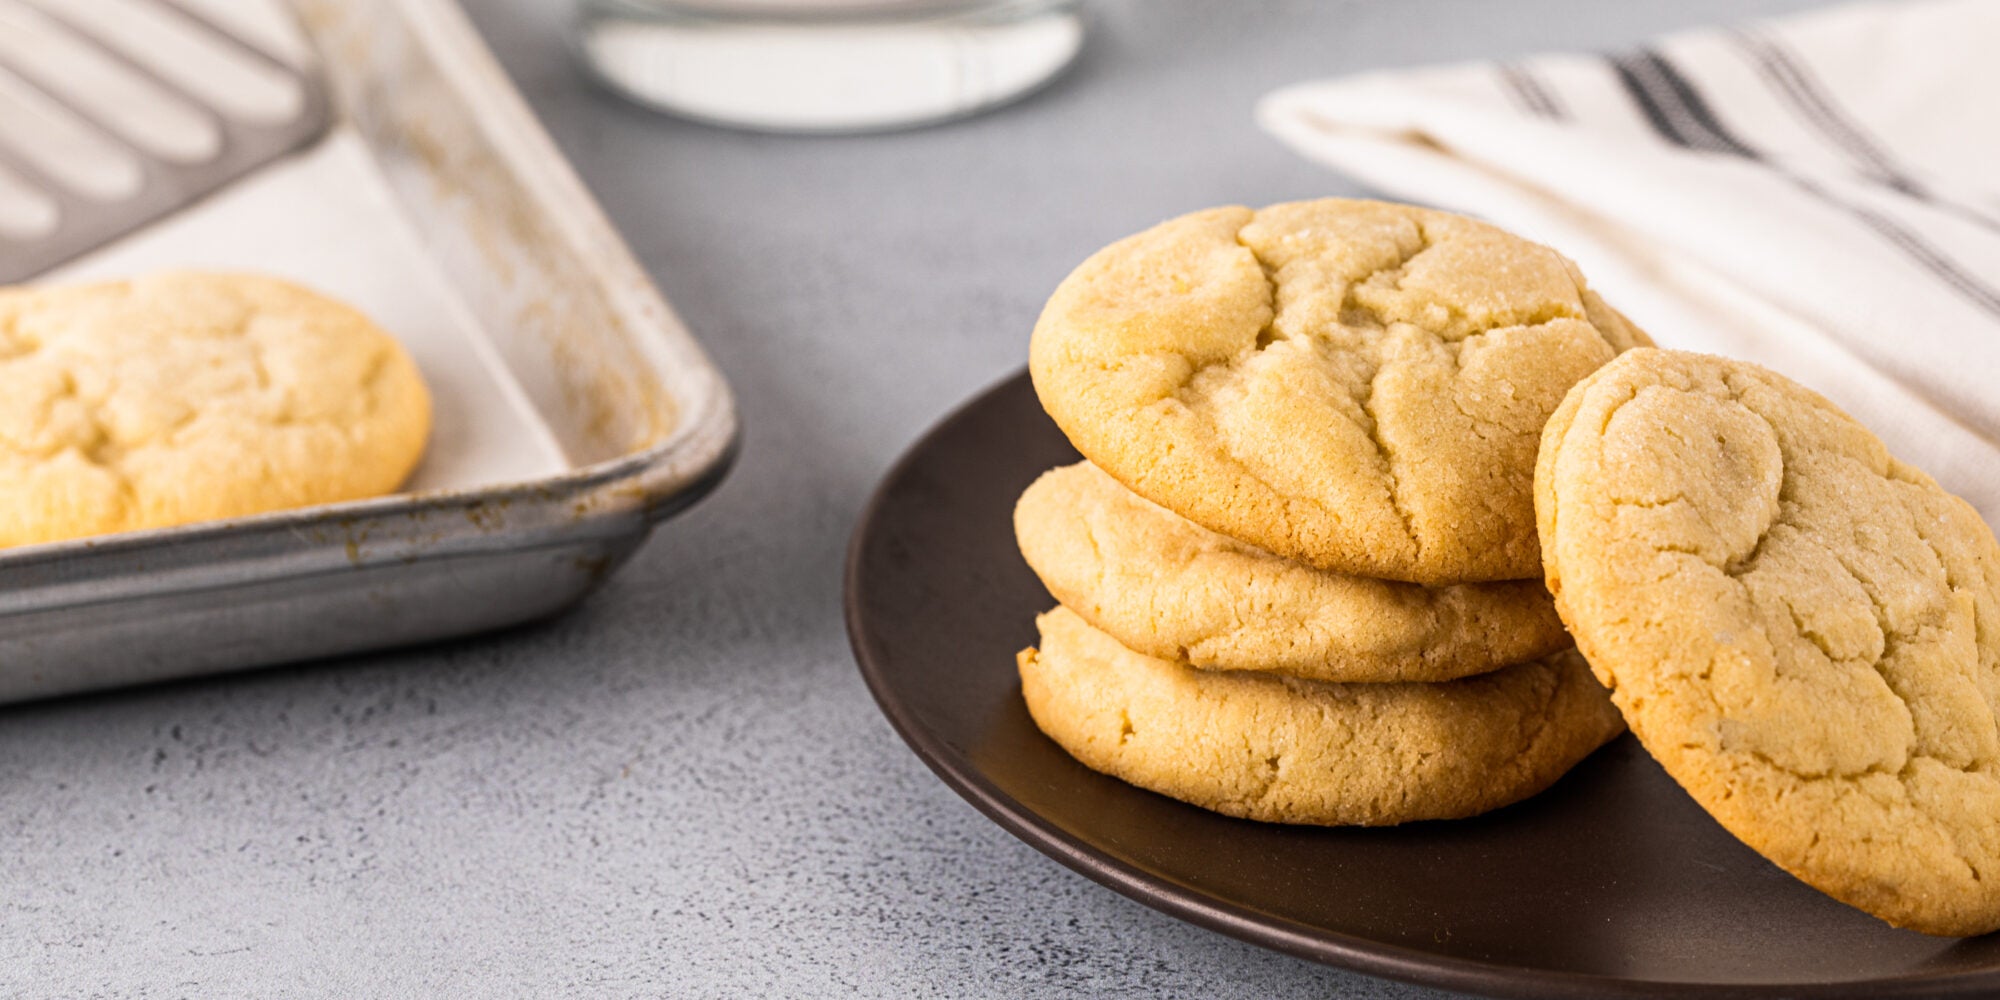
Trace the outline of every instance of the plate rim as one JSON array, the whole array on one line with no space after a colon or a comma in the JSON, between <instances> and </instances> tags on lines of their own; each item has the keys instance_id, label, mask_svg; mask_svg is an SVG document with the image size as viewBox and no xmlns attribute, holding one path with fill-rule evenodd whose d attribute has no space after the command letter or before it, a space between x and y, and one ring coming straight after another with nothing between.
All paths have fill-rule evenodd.
<instances>
[{"instance_id":1,"label":"plate rim","mask_svg":"<svg viewBox=\"0 0 2000 1000\"><path fill-rule=\"evenodd\" d=\"M843 566L842 615L852 655L873 701L897 734L934 775L987 818L1019 840L1088 879L1159 912L1231 938L1324 965L1417 985L1488 996L1574 1000L1602 998L1691 997L1706 1000L1824 1000L1860 996L1887 998L1989 997L2000 991L2000 970L1811 983L1724 983L1632 979L1500 963L1439 954L1279 918L1211 894L1178 885L1111 856L1056 826L994 785L977 766L942 740L897 698L861 612L862 556L879 527L895 486L935 448L938 440L998 396L1029 379L1025 366L985 386L943 414L901 452L874 487L850 534Z\"/></svg>"}]
</instances>

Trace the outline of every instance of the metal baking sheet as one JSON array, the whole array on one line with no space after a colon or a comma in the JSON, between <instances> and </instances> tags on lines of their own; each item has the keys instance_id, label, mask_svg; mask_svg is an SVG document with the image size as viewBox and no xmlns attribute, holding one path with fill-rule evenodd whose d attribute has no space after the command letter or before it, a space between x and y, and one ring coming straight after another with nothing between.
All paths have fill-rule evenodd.
<instances>
[{"instance_id":1,"label":"metal baking sheet","mask_svg":"<svg viewBox=\"0 0 2000 1000\"><path fill-rule=\"evenodd\" d=\"M201 5L293 60L316 60L336 103L337 120L323 140L189 209L43 276L48 281L97 279L173 267L249 270L292 278L360 306L409 347L435 393L436 425L426 456L404 494L358 502L0 552L0 701L14 701L405 644L502 626L559 611L594 589L662 520L699 498L726 470L737 434L732 400L722 378L650 283L452 1L448 0L201 0Z\"/></svg>"}]
</instances>

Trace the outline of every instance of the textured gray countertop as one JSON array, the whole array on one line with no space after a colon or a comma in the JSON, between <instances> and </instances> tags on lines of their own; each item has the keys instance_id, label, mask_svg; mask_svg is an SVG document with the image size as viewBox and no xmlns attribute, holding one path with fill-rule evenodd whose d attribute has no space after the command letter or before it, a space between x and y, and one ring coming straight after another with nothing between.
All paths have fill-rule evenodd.
<instances>
[{"instance_id":1,"label":"textured gray countertop","mask_svg":"<svg viewBox=\"0 0 2000 1000\"><path fill-rule=\"evenodd\" d=\"M1080 878L994 827L932 777L879 717L851 663L839 613L842 550L861 503L894 456L955 403L1020 366L1039 303L1069 268L1102 243L1191 208L1355 191L1259 134L1249 120L1253 98L1283 82L1358 68L1628 43L1670 27L1807 5L1804 0L1409 0L1327 3L1100 0L1083 61L1052 89L995 114L940 128L870 138L800 139L747 135L656 118L593 92L565 59L566 0L470 0L475 19L568 155L738 390L746 433L741 464L712 500L666 527L602 593L563 620L497 636L413 651L0 710L0 996L269 997L299 995L1419 997L1438 994L1304 963L1178 923Z\"/></svg>"}]
</instances>

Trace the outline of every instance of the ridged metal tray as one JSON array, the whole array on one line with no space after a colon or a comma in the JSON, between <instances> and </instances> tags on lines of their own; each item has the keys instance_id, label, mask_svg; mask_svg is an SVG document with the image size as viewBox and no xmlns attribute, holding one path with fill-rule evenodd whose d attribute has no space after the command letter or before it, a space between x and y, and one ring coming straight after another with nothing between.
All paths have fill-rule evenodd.
<instances>
[{"instance_id":1,"label":"ridged metal tray","mask_svg":"<svg viewBox=\"0 0 2000 1000\"><path fill-rule=\"evenodd\" d=\"M553 456L538 475L494 483L432 485L420 470L414 493L217 522L0 551L0 701L15 701L375 649L477 632L549 615L575 603L615 571L657 524L702 497L725 473L737 441L733 402L723 379L647 278L451 0L298 0L294 3L335 110L331 141L357 135L382 185L477 334L477 361L500 373L508 401ZM426 464L451 465L451 441L435 440ZM427 375L455 378L433 349Z\"/></svg>"}]
</instances>

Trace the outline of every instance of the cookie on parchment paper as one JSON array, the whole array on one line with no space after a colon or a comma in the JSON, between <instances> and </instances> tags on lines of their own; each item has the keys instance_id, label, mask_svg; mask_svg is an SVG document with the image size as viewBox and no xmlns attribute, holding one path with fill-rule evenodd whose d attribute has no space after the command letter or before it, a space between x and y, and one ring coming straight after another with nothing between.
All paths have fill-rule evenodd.
<instances>
[{"instance_id":1,"label":"cookie on parchment paper","mask_svg":"<svg viewBox=\"0 0 2000 1000\"><path fill-rule=\"evenodd\" d=\"M247 275L169 272L129 281L58 287L0 289L0 547L164 526L372 496L393 491L408 477L423 453L431 424L431 399L413 361L398 343L356 310L284 281Z\"/></svg>"}]
</instances>

